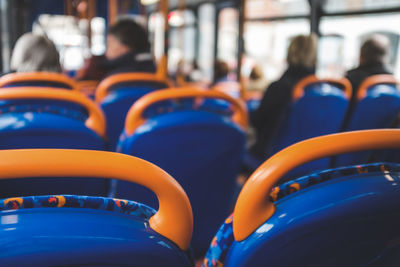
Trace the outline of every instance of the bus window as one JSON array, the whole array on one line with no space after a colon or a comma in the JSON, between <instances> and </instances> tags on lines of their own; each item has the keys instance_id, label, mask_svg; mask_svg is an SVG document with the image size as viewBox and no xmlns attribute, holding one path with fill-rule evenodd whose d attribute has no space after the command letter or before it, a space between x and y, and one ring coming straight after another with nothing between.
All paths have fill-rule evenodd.
<instances>
[{"instance_id":1,"label":"bus window","mask_svg":"<svg viewBox=\"0 0 400 267\"><path fill-rule=\"evenodd\" d=\"M87 37L87 33L89 28L88 19L77 19L72 16L54 15L47 15L45 14L40 16L33 26L33 33L42 34L46 34L55 44L60 54L60 59L63 67L67 70L76 70L82 67L84 62L84 59L90 55L89 45L89 41Z\"/></svg>"},{"instance_id":2,"label":"bus window","mask_svg":"<svg viewBox=\"0 0 400 267\"><path fill-rule=\"evenodd\" d=\"M343 0L326 0L324 6L324 10L329 13L334 12L344 12L364 10L379 9L397 7L399 7L399 0L359 0L355 1Z\"/></svg>"},{"instance_id":3,"label":"bus window","mask_svg":"<svg viewBox=\"0 0 400 267\"><path fill-rule=\"evenodd\" d=\"M246 19L262 19L274 17L292 16L296 16L303 15L307 16L310 12L309 4L307 0L293 0L287 1L265 0L252 0L246 2Z\"/></svg>"},{"instance_id":4,"label":"bus window","mask_svg":"<svg viewBox=\"0 0 400 267\"><path fill-rule=\"evenodd\" d=\"M256 64L261 66L263 69L267 80L272 81L280 77L286 66L286 59L287 49L291 39L295 36L301 34L309 34L309 23L307 19L294 19L292 20L256 22L247 22L245 25L245 42L246 64L244 65L243 74L248 76L252 65Z\"/></svg>"},{"instance_id":5,"label":"bus window","mask_svg":"<svg viewBox=\"0 0 400 267\"><path fill-rule=\"evenodd\" d=\"M215 7L212 3L207 3L200 6L198 12L198 20L199 40L198 63L201 70L203 74L205 79L209 82L212 80L213 72L214 48L215 38L215 26L214 28L215 20Z\"/></svg>"},{"instance_id":6,"label":"bus window","mask_svg":"<svg viewBox=\"0 0 400 267\"><path fill-rule=\"evenodd\" d=\"M238 42L238 13L237 9L230 7L222 9L219 15L218 46L217 59L224 61L229 65L231 72L235 71L237 64Z\"/></svg>"},{"instance_id":7,"label":"bus window","mask_svg":"<svg viewBox=\"0 0 400 267\"><path fill-rule=\"evenodd\" d=\"M397 26L400 25L400 14L390 13L388 14L374 14L340 17L324 17L321 19L320 30L323 35L338 35L343 36L343 49L341 50L341 54L337 54L338 58L337 61L342 63L342 73L338 73L337 75L341 75L344 71L358 66L359 60L359 54L360 46L367 36L376 33L385 34L391 42L391 50L389 56L389 66L397 78L400 78L400 66L398 48L400 33L400 28ZM332 56L336 54L333 52Z\"/></svg>"},{"instance_id":8,"label":"bus window","mask_svg":"<svg viewBox=\"0 0 400 267\"><path fill-rule=\"evenodd\" d=\"M177 10L169 12L168 21L170 27L169 36L168 63L168 67L169 71L176 72L179 61L183 60L185 62L193 62L195 58L195 44L196 32L195 23L196 21L195 16L192 11L186 10L182 11Z\"/></svg>"},{"instance_id":9,"label":"bus window","mask_svg":"<svg viewBox=\"0 0 400 267\"><path fill-rule=\"evenodd\" d=\"M148 24L149 36L152 47L153 54L157 62L160 60L164 52L164 22L163 15L160 13L152 13L149 18Z\"/></svg>"},{"instance_id":10,"label":"bus window","mask_svg":"<svg viewBox=\"0 0 400 267\"><path fill-rule=\"evenodd\" d=\"M246 2L246 20L244 33L245 49L245 59L243 66L243 75L248 76L253 65L257 65L261 66L266 76L266 80L273 81L280 77L286 66L286 53L291 38L299 34L308 34L310 30L309 21L307 17L310 12L309 2L305 0L277 1L271 0L252 0ZM295 20L292 16L298 16Z\"/></svg>"},{"instance_id":11,"label":"bus window","mask_svg":"<svg viewBox=\"0 0 400 267\"><path fill-rule=\"evenodd\" d=\"M319 77L334 77L338 78L343 76L346 71L342 63L344 59L343 60L343 55L344 37L340 35L326 35L319 38L318 48L317 69L317 73ZM329 53L324 52L329 50Z\"/></svg>"}]
</instances>

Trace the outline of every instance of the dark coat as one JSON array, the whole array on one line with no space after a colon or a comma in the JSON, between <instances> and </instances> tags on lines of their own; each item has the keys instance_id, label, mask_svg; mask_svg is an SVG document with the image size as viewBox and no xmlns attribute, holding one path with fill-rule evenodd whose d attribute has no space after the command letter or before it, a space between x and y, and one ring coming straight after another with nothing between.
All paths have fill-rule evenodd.
<instances>
[{"instance_id":1,"label":"dark coat","mask_svg":"<svg viewBox=\"0 0 400 267\"><path fill-rule=\"evenodd\" d=\"M343 125L341 129L346 129L347 126L355 109L357 102L357 93L360 86L363 81L370 76L374 75L383 74L391 74L391 72L386 68L384 64L378 63L370 64L361 65L358 67L347 72L346 77L351 82L353 90L349 105Z\"/></svg>"},{"instance_id":2,"label":"dark coat","mask_svg":"<svg viewBox=\"0 0 400 267\"><path fill-rule=\"evenodd\" d=\"M351 103L355 103L358 90L361 84L364 80L370 76L380 74L391 74L391 72L386 68L384 64L378 63L374 64L372 64L362 65L354 69L348 71L346 75L346 78L351 82L353 91L352 96Z\"/></svg>"},{"instance_id":3,"label":"dark coat","mask_svg":"<svg viewBox=\"0 0 400 267\"><path fill-rule=\"evenodd\" d=\"M291 102L292 98L292 92L295 85L304 77L314 74L316 70L302 67L292 67L294 66L288 68L279 80L270 84L266 91L258 108L250 119L251 123L255 129L256 133L256 140L255 144L250 151L253 155L260 158L264 158L267 146L272 135L278 126L280 119Z\"/></svg>"},{"instance_id":4,"label":"dark coat","mask_svg":"<svg viewBox=\"0 0 400 267\"><path fill-rule=\"evenodd\" d=\"M143 72L156 73L156 67L154 63L152 55L149 53L134 54L136 53L131 52L112 60L106 60L101 63L101 68L106 72L106 76L109 76L115 74L130 72Z\"/></svg>"}]
</instances>

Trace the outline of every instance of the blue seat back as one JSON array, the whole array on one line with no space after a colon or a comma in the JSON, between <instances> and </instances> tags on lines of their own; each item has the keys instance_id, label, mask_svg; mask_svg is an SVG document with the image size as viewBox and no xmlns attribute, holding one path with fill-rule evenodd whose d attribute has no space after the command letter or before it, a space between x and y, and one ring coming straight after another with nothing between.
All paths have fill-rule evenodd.
<instances>
[{"instance_id":1,"label":"blue seat back","mask_svg":"<svg viewBox=\"0 0 400 267\"><path fill-rule=\"evenodd\" d=\"M145 123L138 127L134 134L128 137L124 133L121 137L119 145L120 152L136 156L149 161L162 168L174 177L184 188L191 202L194 215L194 224L193 247L196 257L204 255L210 239L213 235L216 228L230 211L232 204L236 178L239 170L245 147L245 136L243 130L236 125L229 117L209 111L211 109L221 112L225 110L225 105L218 106L218 102L213 103L209 101L202 106L208 111L183 108L149 118ZM134 198L153 207L157 207L156 199L136 186L125 182L118 182L116 193L118 197ZM184 107L190 103L185 101Z\"/></svg>"},{"instance_id":2,"label":"blue seat back","mask_svg":"<svg viewBox=\"0 0 400 267\"><path fill-rule=\"evenodd\" d=\"M109 139L109 144L111 149L114 151L123 128L126 115L133 103L146 94L156 90L167 88L167 84L160 82L148 82L150 81L142 82L138 81L136 82L126 82L114 85L113 87L109 89L109 94L101 101L100 105L105 114L107 122L107 135Z\"/></svg>"},{"instance_id":3,"label":"blue seat back","mask_svg":"<svg viewBox=\"0 0 400 267\"><path fill-rule=\"evenodd\" d=\"M49 196L37 196L0 200L0 217L1 221L0 232L2 247L0 254L0 261L3 266L180 266L184 267L193 266L187 252L181 250L170 240L154 231L149 225L148 221L151 216L155 214L155 210L134 201L95 197L63 195L53 195Z\"/></svg>"},{"instance_id":4,"label":"blue seat back","mask_svg":"<svg viewBox=\"0 0 400 267\"><path fill-rule=\"evenodd\" d=\"M369 88L366 93L366 96L357 103L349 123L345 130L349 131L370 129L389 128L397 127L397 122L400 109L400 93L398 89L395 85L379 84ZM339 156L336 160L336 165L339 166L354 164L366 163L372 155L371 152L365 151L367 152L357 152ZM391 160L391 156L388 157L387 153L383 153L378 157L387 157L385 160ZM381 158L373 160L382 160Z\"/></svg>"},{"instance_id":5,"label":"blue seat back","mask_svg":"<svg viewBox=\"0 0 400 267\"><path fill-rule=\"evenodd\" d=\"M239 242L235 241L232 232L232 218L228 218L211 243L203 266L223 266L227 267L238 266L325 266L329 267L338 266L396 266L399 261L400 246L397 241L400 236L400 230L397 226L400 222L399 192L400 164L388 164L376 163L365 166L356 166L325 171L300 178L282 185L274 190L275 194L271 194L270 198L275 202L276 209L275 214L244 240Z\"/></svg>"},{"instance_id":6,"label":"blue seat back","mask_svg":"<svg viewBox=\"0 0 400 267\"><path fill-rule=\"evenodd\" d=\"M342 90L338 87L334 85L326 83L320 83L311 85L305 88L303 97L293 102L289 107L272 139L268 148L268 155L272 155L281 150L297 142L310 138L323 135L339 132L348 104L348 100ZM330 161L327 157L304 165L291 172L287 177L303 175L312 170L325 169L329 167Z\"/></svg>"},{"instance_id":7,"label":"blue seat back","mask_svg":"<svg viewBox=\"0 0 400 267\"><path fill-rule=\"evenodd\" d=\"M88 116L87 111L80 105L64 101L46 100L20 100L0 101L0 149L54 148L105 150L106 148L104 140L96 133L84 124ZM0 181L0 197L9 197L33 195L56 194L75 194L106 195L109 189L109 182L105 180L94 179L90 180L72 179L59 179L50 181L47 179L39 179L9 180Z\"/></svg>"}]
</instances>

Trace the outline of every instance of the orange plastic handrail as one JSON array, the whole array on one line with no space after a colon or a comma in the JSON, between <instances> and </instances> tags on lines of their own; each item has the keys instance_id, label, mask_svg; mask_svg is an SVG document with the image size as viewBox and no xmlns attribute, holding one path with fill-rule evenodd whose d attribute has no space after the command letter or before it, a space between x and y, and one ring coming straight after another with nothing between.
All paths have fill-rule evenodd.
<instances>
[{"instance_id":1,"label":"orange plastic handrail","mask_svg":"<svg viewBox=\"0 0 400 267\"><path fill-rule=\"evenodd\" d=\"M0 151L0 179L35 177L83 177L117 179L139 184L148 188L156 194L159 202L159 211L149 219L149 224L152 229L176 243L181 249L185 250L188 248L191 238L193 226L193 218L191 206L187 196L181 186L167 173L160 168L149 162L135 157L118 153L100 151L80 150L52 149L26 149L21 150L6 150Z\"/></svg>"},{"instance_id":2,"label":"orange plastic handrail","mask_svg":"<svg viewBox=\"0 0 400 267\"><path fill-rule=\"evenodd\" d=\"M123 73L119 74L112 75L101 81L96 90L95 97L96 102L99 103L107 96L110 88L115 85L119 83L128 82L143 81L147 81L165 83L168 88L173 86L173 84L170 80L161 78L159 75L151 73Z\"/></svg>"},{"instance_id":3,"label":"orange plastic handrail","mask_svg":"<svg viewBox=\"0 0 400 267\"><path fill-rule=\"evenodd\" d=\"M344 91L345 95L347 99L350 99L352 95L352 86L349 80L345 78L338 79L330 78L318 78L317 76L313 75L309 75L298 82L295 86L292 95L292 99L295 101L299 99L304 96L304 89L308 86L312 84L319 83L325 83L336 84L342 87Z\"/></svg>"},{"instance_id":4,"label":"orange plastic handrail","mask_svg":"<svg viewBox=\"0 0 400 267\"><path fill-rule=\"evenodd\" d=\"M393 84L397 86L398 82L393 75L387 74L381 74L379 75L374 75L367 78L362 82L357 93L357 100L359 100L363 99L366 95L369 88L375 85L380 84Z\"/></svg>"},{"instance_id":5,"label":"orange plastic handrail","mask_svg":"<svg viewBox=\"0 0 400 267\"><path fill-rule=\"evenodd\" d=\"M66 90L55 90L52 88L42 88L38 89L38 87L17 87L19 88L5 89L0 90L0 99L3 100L31 99L37 99L56 100L72 102L78 104L82 106L87 110L89 115L85 123L86 126L96 132L99 136L105 137L106 130L106 126L105 117L101 109L92 101L79 92Z\"/></svg>"},{"instance_id":6,"label":"orange plastic handrail","mask_svg":"<svg viewBox=\"0 0 400 267\"><path fill-rule=\"evenodd\" d=\"M30 82L34 81L39 82L41 81L46 82L53 82L63 84L67 86L73 90L78 90L77 84L75 81L64 74L59 73L47 72L22 72L20 73L11 73L0 77L0 88L16 83L25 82ZM61 87L56 89L62 89Z\"/></svg>"},{"instance_id":7,"label":"orange plastic handrail","mask_svg":"<svg viewBox=\"0 0 400 267\"><path fill-rule=\"evenodd\" d=\"M148 94L144 96L134 103L128 112L125 123L125 132L129 135L133 134L138 127L146 121L142 116L143 113L147 108L155 103L167 100L175 99L190 98L205 98L222 99L227 101L232 104L234 111L232 116L232 120L242 127L245 130L247 126L248 120L246 109L243 103L235 99L228 95L221 92L215 91L208 91L197 88L173 88L165 90L157 91Z\"/></svg>"},{"instance_id":8,"label":"orange plastic handrail","mask_svg":"<svg viewBox=\"0 0 400 267\"><path fill-rule=\"evenodd\" d=\"M275 211L275 206L267 197L272 189L283 176L293 169L305 163L321 158L344 153L373 149L400 148L400 129L383 129L379 130L366 130L327 135L306 140L293 145L279 152L270 158L259 167L251 176L244 186L239 195L234 209L233 222L233 231L235 240L240 241L244 240L271 217Z\"/></svg>"}]
</instances>

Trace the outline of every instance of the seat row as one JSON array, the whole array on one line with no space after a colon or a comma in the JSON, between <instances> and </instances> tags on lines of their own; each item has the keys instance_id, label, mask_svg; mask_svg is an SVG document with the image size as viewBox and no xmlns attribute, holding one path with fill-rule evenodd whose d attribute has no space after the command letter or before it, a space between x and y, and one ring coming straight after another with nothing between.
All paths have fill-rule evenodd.
<instances>
[{"instance_id":1,"label":"seat row","mask_svg":"<svg viewBox=\"0 0 400 267\"><path fill-rule=\"evenodd\" d=\"M276 186L284 175L296 167L312 160L347 152L393 147L400 148L400 129L387 129L350 132L313 138L293 145L281 151L262 164L246 183L237 198L233 214L227 218L214 237L209 240L210 246L202 266L354 266L396 266L399 262L399 246L397 241L400 236L398 225L400 221L399 164L379 162L363 166L352 166L319 172ZM0 257L2 266L193 266L193 255L190 246L193 229L197 227L194 222L190 201L182 187L166 172L145 160L119 153L85 150L22 149L0 151L1 179L21 179L32 177L54 180L66 177L73 179L105 178L131 182L146 187L157 196L159 207L155 209L131 200L73 195L58 195L15 197L0 200L0 240L2 247ZM205 191L204 200L209 196Z\"/></svg>"}]
</instances>

